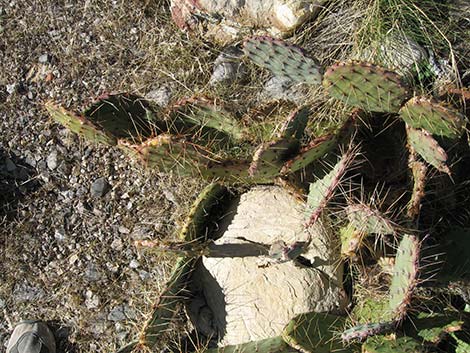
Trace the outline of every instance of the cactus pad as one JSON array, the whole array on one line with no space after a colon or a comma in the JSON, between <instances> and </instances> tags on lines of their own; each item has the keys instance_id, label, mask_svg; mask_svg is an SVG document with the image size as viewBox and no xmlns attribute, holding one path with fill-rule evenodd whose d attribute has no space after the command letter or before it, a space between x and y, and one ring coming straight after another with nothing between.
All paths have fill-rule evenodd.
<instances>
[{"instance_id":1,"label":"cactus pad","mask_svg":"<svg viewBox=\"0 0 470 353\"><path fill-rule=\"evenodd\" d=\"M463 115L451 108L446 107L442 103L422 97L412 97L400 110L400 115L405 122L410 126L416 129L420 128L425 130L434 135L436 135L451 138L457 138L462 134L464 122L465 123Z\"/></svg>"},{"instance_id":2,"label":"cactus pad","mask_svg":"<svg viewBox=\"0 0 470 353\"><path fill-rule=\"evenodd\" d=\"M137 145L133 145L121 140L119 142L119 147L125 151L138 159L147 167L157 169L164 172L174 171L180 175L197 175L200 168L204 166L209 161L206 157L206 152L198 146L188 142L186 140L169 135L161 134L154 138Z\"/></svg>"},{"instance_id":3,"label":"cactus pad","mask_svg":"<svg viewBox=\"0 0 470 353\"><path fill-rule=\"evenodd\" d=\"M367 341L363 344L362 349L362 353L396 353L400 352L407 353L424 353L425 351L421 344L416 340L410 337L400 337L396 339L385 337L387 336L375 336L367 339Z\"/></svg>"},{"instance_id":4,"label":"cactus pad","mask_svg":"<svg viewBox=\"0 0 470 353\"><path fill-rule=\"evenodd\" d=\"M354 257L357 253L357 252L361 245L366 234L364 232L358 231L355 227L350 224L340 229L341 251L341 255L345 257Z\"/></svg>"},{"instance_id":5,"label":"cactus pad","mask_svg":"<svg viewBox=\"0 0 470 353\"><path fill-rule=\"evenodd\" d=\"M418 216L420 211L421 205L421 201L425 194L425 190L427 167L423 162L417 161L410 161L409 166L411 170L413 179L413 187L411 197L408 203L407 208L407 216L413 219Z\"/></svg>"},{"instance_id":6,"label":"cactus pad","mask_svg":"<svg viewBox=\"0 0 470 353\"><path fill-rule=\"evenodd\" d=\"M194 202L181 230L179 236L181 240L188 241L201 240L199 239L206 237L208 232L206 230L210 223L208 219L212 209L221 202L228 190L223 186L217 183L212 183L207 186L204 189L198 196L195 202Z\"/></svg>"},{"instance_id":7,"label":"cactus pad","mask_svg":"<svg viewBox=\"0 0 470 353\"><path fill-rule=\"evenodd\" d=\"M299 145L298 140L288 139L281 139L281 140L265 143L258 147L254 154L252 162L249 169L249 173L251 177L255 177L261 175L266 178L272 178L279 175L282 166L290 157L298 151Z\"/></svg>"},{"instance_id":8,"label":"cactus pad","mask_svg":"<svg viewBox=\"0 0 470 353\"><path fill-rule=\"evenodd\" d=\"M447 333L460 331L463 330L465 321L458 313L445 312L443 313L419 313L416 318L413 318L413 328L417 330L417 335L425 341L435 344L439 343Z\"/></svg>"},{"instance_id":9,"label":"cactus pad","mask_svg":"<svg viewBox=\"0 0 470 353\"><path fill-rule=\"evenodd\" d=\"M252 342L218 348L209 349L203 352L206 353L248 353L252 352L267 353L293 353L298 352L292 348L280 337L274 337L266 339Z\"/></svg>"},{"instance_id":10,"label":"cactus pad","mask_svg":"<svg viewBox=\"0 0 470 353\"><path fill-rule=\"evenodd\" d=\"M348 342L353 340L357 340L361 341L370 336L382 334L386 331L392 330L395 326L393 322L381 322L379 323L370 323L357 325L350 328L344 331L341 335L342 341Z\"/></svg>"},{"instance_id":11,"label":"cactus pad","mask_svg":"<svg viewBox=\"0 0 470 353\"><path fill-rule=\"evenodd\" d=\"M76 133L86 139L94 142L109 145L117 145L117 139L113 136L91 122L81 116L80 116L68 111L52 102L46 102L46 108L53 119L73 132Z\"/></svg>"},{"instance_id":12,"label":"cactus pad","mask_svg":"<svg viewBox=\"0 0 470 353\"><path fill-rule=\"evenodd\" d=\"M323 85L333 97L339 99L349 105L359 107L368 111L379 112L398 112L402 104L408 98L408 90L398 74L378 66L362 62L342 62L329 67L326 71L324 76Z\"/></svg>"},{"instance_id":13,"label":"cactus pad","mask_svg":"<svg viewBox=\"0 0 470 353\"><path fill-rule=\"evenodd\" d=\"M332 135L328 135L326 136L320 137L314 140L307 146L302 148L296 156L287 162L286 162L281 171L281 174L286 175L297 171L307 166L316 160L322 157L326 154L334 149L337 145L337 140L336 136Z\"/></svg>"},{"instance_id":14,"label":"cactus pad","mask_svg":"<svg viewBox=\"0 0 470 353\"><path fill-rule=\"evenodd\" d=\"M332 352L343 353L350 353L354 351L352 346L345 347L340 339L338 334L343 328L345 321L344 317L323 313L309 313L299 315L290 321L284 330L282 336L287 343L294 348L302 352L328 353Z\"/></svg>"},{"instance_id":15,"label":"cactus pad","mask_svg":"<svg viewBox=\"0 0 470 353\"><path fill-rule=\"evenodd\" d=\"M149 103L140 97L129 94L118 94L114 95L100 96L99 100L86 109L84 113L85 118L93 122L109 134L119 139L127 139L135 143L140 142L152 136L153 130L149 120L153 113Z\"/></svg>"},{"instance_id":16,"label":"cactus pad","mask_svg":"<svg viewBox=\"0 0 470 353\"><path fill-rule=\"evenodd\" d=\"M139 344L144 346L151 347L157 343L167 331L170 324L176 312L188 279L188 275L193 267L195 260L187 257L180 257L164 290L157 300L153 307L152 314L150 318L145 324L139 336Z\"/></svg>"},{"instance_id":17,"label":"cactus pad","mask_svg":"<svg viewBox=\"0 0 470 353\"><path fill-rule=\"evenodd\" d=\"M208 99L202 98L188 98L177 103L173 106L168 114L167 121L167 131L176 134L189 134L194 142L198 136L215 139L229 139L235 141L239 140L244 136L245 132L243 127L239 125L235 118L220 106Z\"/></svg>"},{"instance_id":18,"label":"cactus pad","mask_svg":"<svg viewBox=\"0 0 470 353\"><path fill-rule=\"evenodd\" d=\"M352 204L347 207L346 211L350 224L358 231L366 233L367 235L372 234L384 235L391 234L395 234L395 227L393 223L383 214L379 210L371 208L370 206L363 204Z\"/></svg>"},{"instance_id":19,"label":"cactus pad","mask_svg":"<svg viewBox=\"0 0 470 353\"><path fill-rule=\"evenodd\" d=\"M311 112L309 108L304 107L296 110L290 115L281 130L279 136L282 138L294 138L300 140L304 133L305 128L307 125L308 119Z\"/></svg>"},{"instance_id":20,"label":"cactus pad","mask_svg":"<svg viewBox=\"0 0 470 353\"><path fill-rule=\"evenodd\" d=\"M283 41L267 37L254 37L245 41L244 46L244 54L251 60L258 65L269 70L275 77L286 78L294 82L313 84L320 84L322 79L322 70L320 65L313 59L305 55L303 51L299 48Z\"/></svg>"},{"instance_id":21,"label":"cactus pad","mask_svg":"<svg viewBox=\"0 0 470 353\"><path fill-rule=\"evenodd\" d=\"M312 226L318 219L330 200L333 198L337 188L347 170L351 165L354 159L354 153L350 149L340 158L328 174L326 174L323 178L318 180L310 185L308 194L306 215L308 219L306 226Z\"/></svg>"},{"instance_id":22,"label":"cactus pad","mask_svg":"<svg viewBox=\"0 0 470 353\"><path fill-rule=\"evenodd\" d=\"M410 302L414 289L417 283L417 279L419 263L419 259L420 245L415 236L409 235L404 235L397 250L393 272L392 280L389 292L389 309L394 317L398 320L402 319L406 313L406 308Z\"/></svg>"},{"instance_id":23,"label":"cactus pad","mask_svg":"<svg viewBox=\"0 0 470 353\"><path fill-rule=\"evenodd\" d=\"M445 151L441 148L436 140L427 132L423 130L415 129L408 127L407 129L408 143L414 150L419 155L428 163L440 171L446 173L450 175L450 168L446 165L447 159L447 155Z\"/></svg>"},{"instance_id":24,"label":"cactus pad","mask_svg":"<svg viewBox=\"0 0 470 353\"><path fill-rule=\"evenodd\" d=\"M201 176L207 179L217 179L223 181L237 183L250 183L250 181L254 183L258 180L265 180L260 177L255 179L250 178L248 171L250 166L250 162L246 160L225 160L223 161L211 161L206 165L199 170ZM271 180L270 178L267 179Z\"/></svg>"}]
</instances>

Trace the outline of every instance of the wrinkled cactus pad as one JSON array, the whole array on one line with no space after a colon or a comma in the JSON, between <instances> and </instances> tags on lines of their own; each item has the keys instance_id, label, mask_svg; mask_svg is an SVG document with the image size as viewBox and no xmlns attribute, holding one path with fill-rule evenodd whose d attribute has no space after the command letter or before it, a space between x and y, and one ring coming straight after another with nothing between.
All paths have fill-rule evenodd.
<instances>
[{"instance_id":1,"label":"wrinkled cactus pad","mask_svg":"<svg viewBox=\"0 0 470 353\"><path fill-rule=\"evenodd\" d=\"M349 105L359 107L368 111L379 112L398 112L403 103L408 97L408 89L398 74L381 67L365 62L353 62L341 62L331 66L327 69L324 75L323 85L331 95Z\"/></svg>"},{"instance_id":2,"label":"wrinkled cactus pad","mask_svg":"<svg viewBox=\"0 0 470 353\"><path fill-rule=\"evenodd\" d=\"M440 171L450 175L450 170L447 165L447 161L448 157L447 154L437 141L433 138L431 134L426 131L418 129L414 129L409 127L407 129L408 144L413 148L415 152L419 155L428 163Z\"/></svg>"},{"instance_id":3,"label":"wrinkled cactus pad","mask_svg":"<svg viewBox=\"0 0 470 353\"><path fill-rule=\"evenodd\" d=\"M286 78L294 82L312 84L320 84L322 79L322 68L315 60L309 57L299 48L284 41L275 39L268 37L253 37L246 40L244 44L244 51L248 58L258 65L270 71L275 77Z\"/></svg>"},{"instance_id":4,"label":"wrinkled cactus pad","mask_svg":"<svg viewBox=\"0 0 470 353\"><path fill-rule=\"evenodd\" d=\"M436 101L423 97L412 97L400 110L400 115L405 122L410 126L416 129L419 128L423 129L434 135L436 135L451 138L457 138L462 134L465 121L464 116L454 109L446 106Z\"/></svg>"}]
</instances>

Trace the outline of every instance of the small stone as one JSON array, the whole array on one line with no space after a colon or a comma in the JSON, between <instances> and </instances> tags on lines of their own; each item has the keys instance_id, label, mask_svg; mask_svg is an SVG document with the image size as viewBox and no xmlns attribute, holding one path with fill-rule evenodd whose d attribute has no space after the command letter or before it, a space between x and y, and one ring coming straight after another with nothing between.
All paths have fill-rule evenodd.
<instances>
[{"instance_id":1,"label":"small stone","mask_svg":"<svg viewBox=\"0 0 470 353\"><path fill-rule=\"evenodd\" d=\"M94 263L89 263L85 271L84 275L85 279L91 282L99 281L102 278L102 274Z\"/></svg>"},{"instance_id":2,"label":"small stone","mask_svg":"<svg viewBox=\"0 0 470 353\"><path fill-rule=\"evenodd\" d=\"M72 255L69 259L69 264L72 265L79 260L79 256L76 254Z\"/></svg>"},{"instance_id":3,"label":"small stone","mask_svg":"<svg viewBox=\"0 0 470 353\"><path fill-rule=\"evenodd\" d=\"M142 281L146 281L147 280L151 277L149 273L146 271L143 270L139 271L139 277L140 277Z\"/></svg>"},{"instance_id":4,"label":"small stone","mask_svg":"<svg viewBox=\"0 0 470 353\"><path fill-rule=\"evenodd\" d=\"M122 240L118 238L118 239L113 240L113 242L111 244L111 248L116 251L121 251L123 248L123 244Z\"/></svg>"},{"instance_id":5,"label":"small stone","mask_svg":"<svg viewBox=\"0 0 470 353\"><path fill-rule=\"evenodd\" d=\"M126 319L126 316L124 310L124 305L119 305L115 307L114 307L109 313L107 317L108 320L116 322L118 321L122 321Z\"/></svg>"},{"instance_id":6,"label":"small stone","mask_svg":"<svg viewBox=\"0 0 470 353\"><path fill-rule=\"evenodd\" d=\"M110 186L106 179L107 178L102 177L95 180L92 184L90 190L93 197L101 197L105 195L110 189Z\"/></svg>"},{"instance_id":7,"label":"small stone","mask_svg":"<svg viewBox=\"0 0 470 353\"><path fill-rule=\"evenodd\" d=\"M6 90L8 94L13 94L15 92L16 88L16 83L12 84L7 84L6 86Z\"/></svg>"},{"instance_id":8,"label":"small stone","mask_svg":"<svg viewBox=\"0 0 470 353\"><path fill-rule=\"evenodd\" d=\"M3 309L4 308L6 304L5 299L4 301L1 297L0 299L0 309Z\"/></svg>"},{"instance_id":9,"label":"small stone","mask_svg":"<svg viewBox=\"0 0 470 353\"><path fill-rule=\"evenodd\" d=\"M56 150L55 150L51 152L47 158L46 163L47 161L47 167L51 170L53 170L57 168L58 164L58 154Z\"/></svg>"},{"instance_id":10,"label":"small stone","mask_svg":"<svg viewBox=\"0 0 470 353\"><path fill-rule=\"evenodd\" d=\"M125 234L129 234L130 232L131 231L127 228L123 226L119 226L118 231L120 232L118 233Z\"/></svg>"},{"instance_id":11,"label":"small stone","mask_svg":"<svg viewBox=\"0 0 470 353\"><path fill-rule=\"evenodd\" d=\"M146 95L146 99L153 101L158 105L161 107L166 107L169 103L171 99L172 95L171 89L167 86L163 86L159 88L151 91Z\"/></svg>"},{"instance_id":12,"label":"small stone","mask_svg":"<svg viewBox=\"0 0 470 353\"><path fill-rule=\"evenodd\" d=\"M64 241L66 237L65 234L65 230L63 229L56 229L54 233L54 237L56 240L56 241L60 242Z\"/></svg>"},{"instance_id":13,"label":"small stone","mask_svg":"<svg viewBox=\"0 0 470 353\"><path fill-rule=\"evenodd\" d=\"M139 267L140 265L140 263L136 260L134 259L130 261L129 266L130 268L135 269Z\"/></svg>"},{"instance_id":14,"label":"small stone","mask_svg":"<svg viewBox=\"0 0 470 353\"><path fill-rule=\"evenodd\" d=\"M87 290L85 294L85 304L88 309L97 309L100 303L100 299L98 295L94 293L90 290Z\"/></svg>"},{"instance_id":15,"label":"small stone","mask_svg":"<svg viewBox=\"0 0 470 353\"><path fill-rule=\"evenodd\" d=\"M242 79L246 76L247 70L245 66L241 61L240 58L244 53L238 48L234 47L228 47L218 56L214 63L214 67L212 75L209 82L212 85L218 83L232 84L234 81Z\"/></svg>"},{"instance_id":16,"label":"small stone","mask_svg":"<svg viewBox=\"0 0 470 353\"><path fill-rule=\"evenodd\" d=\"M45 54L42 54L39 58L39 62L45 64L43 63L47 63L49 60L49 56L46 52Z\"/></svg>"}]
</instances>

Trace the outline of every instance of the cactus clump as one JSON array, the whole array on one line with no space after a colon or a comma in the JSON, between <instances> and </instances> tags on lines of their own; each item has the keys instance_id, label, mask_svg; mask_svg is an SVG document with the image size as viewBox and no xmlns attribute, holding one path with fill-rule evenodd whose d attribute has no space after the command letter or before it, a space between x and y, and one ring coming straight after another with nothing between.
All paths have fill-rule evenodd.
<instances>
[{"instance_id":1,"label":"cactus clump","mask_svg":"<svg viewBox=\"0 0 470 353\"><path fill-rule=\"evenodd\" d=\"M248 58L258 65L269 70L275 77L286 78L294 82L312 84L320 84L322 80L322 70L320 65L313 59L305 55L303 51L299 48L282 41L267 37L253 37L245 41L244 46L244 51Z\"/></svg>"},{"instance_id":2,"label":"cactus clump","mask_svg":"<svg viewBox=\"0 0 470 353\"><path fill-rule=\"evenodd\" d=\"M333 97L337 98L349 105L359 107L368 111L379 112L398 112L403 103L408 98L408 88L402 81L399 75L393 72L378 66L363 62L341 62L331 66L326 71L324 75L323 85Z\"/></svg>"},{"instance_id":3,"label":"cactus clump","mask_svg":"<svg viewBox=\"0 0 470 353\"><path fill-rule=\"evenodd\" d=\"M451 138L458 138L462 133L465 121L463 115L454 109L444 106L443 104L425 97L412 97L400 110L400 116L408 125L416 129L423 129L434 135Z\"/></svg>"}]
</instances>

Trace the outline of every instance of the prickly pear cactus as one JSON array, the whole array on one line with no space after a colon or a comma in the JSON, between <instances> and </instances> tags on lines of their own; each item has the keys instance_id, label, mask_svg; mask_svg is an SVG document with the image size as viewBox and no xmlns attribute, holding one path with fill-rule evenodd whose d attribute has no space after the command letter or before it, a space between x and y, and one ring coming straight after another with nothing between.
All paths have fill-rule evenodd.
<instances>
[{"instance_id":1,"label":"prickly pear cactus","mask_svg":"<svg viewBox=\"0 0 470 353\"><path fill-rule=\"evenodd\" d=\"M357 325L347 329L343 331L341 335L341 339L345 342L349 342L355 340L361 341L370 336L386 333L384 332L394 330L395 326L393 322L380 322L378 323L369 323Z\"/></svg>"},{"instance_id":2,"label":"prickly pear cactus","mask_svg":"<svg viewBox=\"0 0 470 353\"><path fill-rule=\"evenodd\" d=\"M349 221L353 228L368 235L373 234L383 235L396 233L396 225L378 210L371 207L365 204L358 203L349 205L346 209L346 213Z\"/></svg>"},{"instance_id":3,"label":"prickly pear cactus","mask_svg":"<svg viewBox=\"0 0 470 353\"><path fill-rule=\"evenodd\" d=\"M355 155L353 150L349 150L340 158L328 174L326 174L323 178L318 180L310 185L307 201L307 205L306 216L308 220L307 222L307 226L313 225L319 218L321 214L326 207L328 203L333 197L344 175L354 160Z\"/></svg>"},{"instance_id":4,"label":"prickly pear cactus","mask_svg":"<svg viewBox=\"0 0 470 353\"><path fill-rule=\"evenodd\" d=\"M401 337L394 339L393 337L379 336L375 336L370 338L363 344L362 349L362 353L395 353L399 352L414 353L425 353L424 347L423 347L420 342L410 337Z\"/></svg>"},{"instance_id":5,"label":"prickly pear cactus","mask_svg":"<svg viewBox=\"0 0 470 353\"><path fill-rule=\"evenodd\" d=\"M327 353L333 352L344 353L351 353L355 350L353 346L345 346L339 337L339 333L344 326L345 319L339 316L323 313L309 313L302 314L294 318L286 327L282 336L288 344L302 352Z\"/></svg>"},{"instance_id":6,"label":"prickly pear cactus","mask_svg":"<svg viewBox=\"0 0 470 353\"><path fill-rule=\"evenodd\" d=\"M53 119L73 132L86 139L94 142L112 146L117 144L117 140L116 137L104 131L98 126L79 115L68 111L52 102L46 102L46 108Z\"/></svg>"},{"instance_id":7,"label":"prickly pear cactus","mask_svg":"<svg viewBox=\"0 0 470 353\"><path fill-rule=\"evenodd\" d=\"M446 163L448 158L446 153L443 148L439 146L438 142L431 136L431 134L423 130L415 129L408 127L407 129L408 143L413 149L419 155L428 163L440 171L450 175L450 170Z\"/></svg>"},{"instance_id":8,"label":"prickly pear cactus","mask_svg":"<svg viewBox=\"0 0 470 353\"><path fill-rule=\"evenodd\" d=\"M298 351L291 347L284 341L282 337L274 337L266 339L237 345L226 346L219 348L209 349L204 353L239 353L258 352L281 353L294 353Z\"/></svg>"},{"instance_id":9,"label":"prickly pear cactus","mask_svg":"<svg viewBox=\"0 0 470 353\"><path fill-rule=\"evenodd\" d=\"M378 66L363 62L341 62L327 68L324 75L323 85L331 95L349 105L359 107L367 111L380 112L398 112L403 103L408 97L408 89L398 74Z\"/></svg>"},{"instance_id":10,"label":"prickly pear cactus","mask_svg":"<svg viewBox=\"0 0 470 353\"><path fill-rule=\"evenodd\" d=\"M413 292L418 282L419 259L420 245L415 236L409 235L404 235L397 250L393 272L392 280L389 291L389 303L388 301L389 310L393 319L400 320L405 316L407 308L410 303Z\"/></svg>"},{"instance_id":11,"label":"prickly pear cactus","mask_svg":"<svg viewBox=\"0 0 470 353\"><path fill-rule=\"evenodd\" d=\"M434 135L436 135L451 138L457 138L462 134L465 121L464 116L454 109L444 106L443 104L425 97L412 97L400 110L400 116L408 125L416 129L423 129Z\"/></svg>"},{"instance_id":12,"label":"prickly pear cactus","mask_svg":"<svg viewBox=\"0 0 470 353\"><path fill-rule=\"evenodd\" d=\"M427 173L427 168L425 164L420 161L416 161L414 157L409 163L409 167L413 178L413 185L411 197L408 203L407 208L407 216L411 219L416 218L419 214L421 206L421 202L425 194L426 179ZM412 157L413 153L410 154Z\"/></svg>"},{"instance_id":13,"label":"prickly pear cactus","mask_svg":"<svg viewBox=\"0 0 470 353\"><path fill-rule=\"evenodd\" d=\"M269 70L275 77L286 78L294 82L313 84L317 85L321 83L322 77L322 68L314 59L310 58L299 48L282 41L267 37L254 37L245 41L244 46L244 51L248 58L258 65Z\"/></svg>"}]
</instances>

